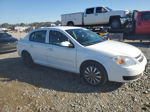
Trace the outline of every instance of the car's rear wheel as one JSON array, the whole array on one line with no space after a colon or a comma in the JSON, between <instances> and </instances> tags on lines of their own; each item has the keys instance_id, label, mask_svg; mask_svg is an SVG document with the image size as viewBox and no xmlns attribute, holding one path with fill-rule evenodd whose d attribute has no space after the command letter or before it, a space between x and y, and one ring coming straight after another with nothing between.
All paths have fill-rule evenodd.
<instances>
[{"instance_id":1,"label":"car's rear wheel","mask_svg":"<svg viewBox=\"0 0 150 112\"><path fill-rule=\"evenodd\" d=\"M33 60L31 56L28 52L23 52L22 55L22 59L25 65L29 66L27 67L32 67L34 64Z\"/></svg>"},{"instance_id":2,"label":"car's rear wheel","mask_svg":"<svg viewBox=\"0 0 150 112\"><path fill-rule=\"evenodd\" d=\"M81 73L86 82L90 84L91 85L96 86L102 84L104 84L108 81L107 74L103 66L97 63L93 62L89 62L84 65L83 66L81 69Z\"/></svg>"}]
</instances>

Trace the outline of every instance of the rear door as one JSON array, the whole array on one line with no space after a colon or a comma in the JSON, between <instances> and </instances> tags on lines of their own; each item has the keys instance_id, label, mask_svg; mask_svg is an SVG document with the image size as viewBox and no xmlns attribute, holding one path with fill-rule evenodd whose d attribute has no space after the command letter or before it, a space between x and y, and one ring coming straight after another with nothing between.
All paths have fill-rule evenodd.
<instances>
[{"instance_id":1,"label":"rear door","mask_svg":"<svg viewBox=\"0 0 150 112\"><path fill-rule=\"evenodd\" d=\"M36 31L31 33L29 37L29 44L28 48L29 46L29 51L34 61L35 62L37 63L46 65L47 61L47 55L46 57L47 51L47 49L49 45L46 43L47 30L39 30L41 31Z\"/></svg>"},{"instance_id":2,"label":"rear door","mask_svg":"<svg viewBox=\"0 0 150 112\"><path fill-rule=\"evenodd\" d=\"M138 20L136 24L136 33L139 34L150 34L150 12L143 12L138 15Z\"/></svg>"}]
</instances>

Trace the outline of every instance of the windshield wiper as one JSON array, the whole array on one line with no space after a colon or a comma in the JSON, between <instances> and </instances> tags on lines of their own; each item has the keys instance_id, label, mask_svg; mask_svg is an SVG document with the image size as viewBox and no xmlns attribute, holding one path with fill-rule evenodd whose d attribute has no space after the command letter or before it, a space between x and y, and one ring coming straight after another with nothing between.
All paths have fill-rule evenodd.
<instances>
[{"instance_id":1,"label":"windshield wiper","mask_svg":"<svg viewBox=\"0 0 150 112\"><path fill-rule=\"evenodd\" d=\"M81 45L87 46L95 44L102 42L103 41L97 41L95 42L83 44Z\"/></svg>"}]
</instances>

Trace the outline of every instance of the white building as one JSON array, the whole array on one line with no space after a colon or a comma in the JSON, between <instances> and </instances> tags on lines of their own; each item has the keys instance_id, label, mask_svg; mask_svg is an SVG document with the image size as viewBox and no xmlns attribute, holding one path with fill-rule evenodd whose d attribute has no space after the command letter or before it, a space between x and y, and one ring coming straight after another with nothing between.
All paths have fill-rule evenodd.
<instances>
[{"instance_id":1,"label":"white building","mask_svg":"<svg viewBox=\"0 0 150 112\"><path fill-rule=\"evenodd\" d=\"M23 26L25 27L21 26L15 26L17 27L13 28L19 32L22 32L31 27L27 26Z\"/></svg>"},{"instance_id":2,"label":"white building","mask_svg":"<svg viewBox=\"0 0 150 112\"><path fill-rule=\"evenodd\" d=\"M0 31L8 31L10 29L4 28L0 28Z\"/></svg>"}]
</instances>

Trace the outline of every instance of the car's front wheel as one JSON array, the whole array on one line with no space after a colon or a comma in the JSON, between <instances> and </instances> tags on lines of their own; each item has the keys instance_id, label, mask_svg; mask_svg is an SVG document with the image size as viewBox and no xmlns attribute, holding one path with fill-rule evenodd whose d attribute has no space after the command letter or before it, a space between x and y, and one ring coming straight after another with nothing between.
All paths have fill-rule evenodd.
<instances>
[{"instance_id":1,"label":"car's front wheel","mask_svg":"<svg viewBox=\"0 0 150 112\"><path fill-rule=\"evenodd\" d=\"M83 66L81 72L82 75L86 82L87 82L91 85L96 86L102 84L104 84L108 81L107 74L103 66L97 63L94 62L90 62L84 65Z\"/></svg>"}]
</instances>

